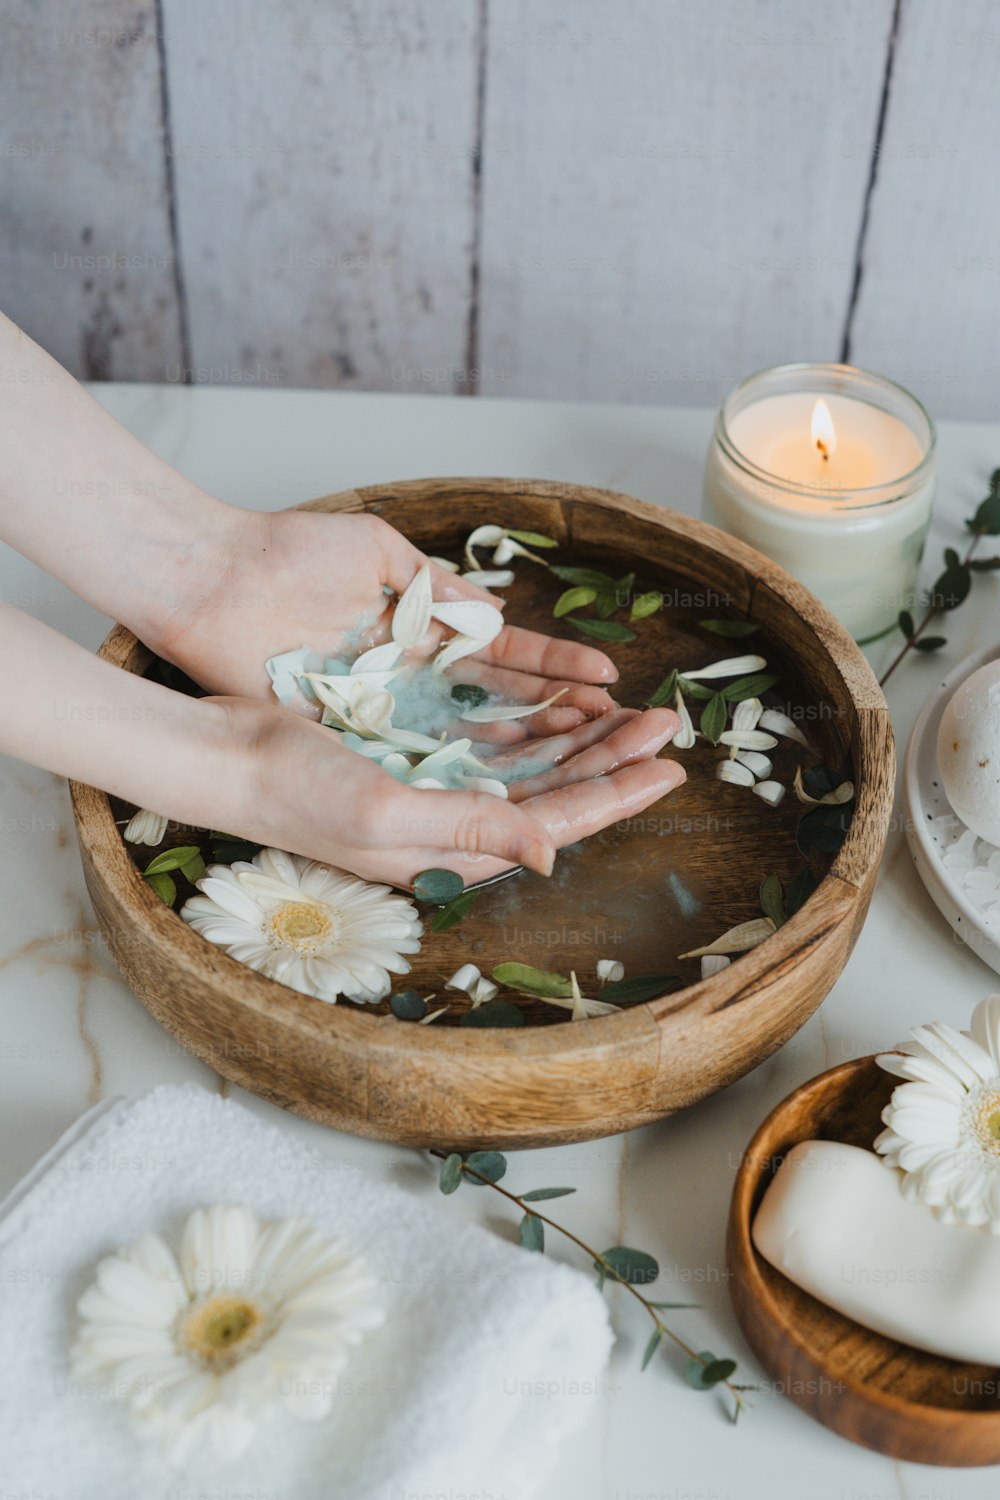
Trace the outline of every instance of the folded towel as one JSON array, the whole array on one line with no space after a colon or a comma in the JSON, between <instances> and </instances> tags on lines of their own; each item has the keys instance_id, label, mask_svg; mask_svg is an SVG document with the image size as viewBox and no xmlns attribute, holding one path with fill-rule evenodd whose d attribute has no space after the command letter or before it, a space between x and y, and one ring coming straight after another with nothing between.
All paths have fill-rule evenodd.
<instances>
[{"instance_id":1,"label":"folded towel","mask_svg":"<svg viewBox=\"0 0 1000 1500\"><path fill-rule=\"evenodd\" d=\"M562 1445L589 1416L612 1340L604 1300L583 1274L526 1251L336 1162L331 1154L307 1147L241 1107L195 1086L158 1088L144 1095L100 1106L79 1122L0 1208L0 1481L5 1492L56 1494L63 1500L176 1500L181 1494L268 1495L297 1500L392 1500L396 1497L447 1494L527 1500L538 1493ZM217 1202L248 1205L262 1218L306 1217L329 1238L343 1238L364 1255L379 1282L387 1321L360 1344L340 1382L331 1415L315 1424L275 1411L243 1457L205 1470L169 1471L158 1450L134 1437L124 1403L96 1395L71 1379L67 1359L77 1323L75 1305L98 1260L153 1229L175 1243L191 1210Z\"/></svg>"}]
</instances>

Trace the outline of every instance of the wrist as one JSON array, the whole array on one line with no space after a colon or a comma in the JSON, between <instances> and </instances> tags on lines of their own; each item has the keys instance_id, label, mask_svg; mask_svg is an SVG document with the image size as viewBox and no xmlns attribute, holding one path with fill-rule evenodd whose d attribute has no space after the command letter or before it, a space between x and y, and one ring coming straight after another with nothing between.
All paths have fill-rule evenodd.
<instances>
[{"instance_id":1,"label":"wrist","mask_svg":"<svg viewBox=\"0 0 1000 1500\"><path fill-rule=\"evenodd\" d=\"M161 570L144 591L133 618L122 621L157 654L187 670L191 668L186 642L203 632L205 621L217 616L245 590L246 561L259 551L263 516L223 502L195 489L183 504L172 508Z\"/></svg>"}]
</instances>

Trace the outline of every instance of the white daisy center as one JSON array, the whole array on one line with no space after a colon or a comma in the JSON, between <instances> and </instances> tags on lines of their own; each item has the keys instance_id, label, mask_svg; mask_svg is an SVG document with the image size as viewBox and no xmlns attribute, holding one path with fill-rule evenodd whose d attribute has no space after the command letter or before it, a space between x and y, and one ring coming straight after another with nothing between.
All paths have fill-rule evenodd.
<instances>
[{"instance_id":1,"label":"white daisy center","mask_svg":"<svg viewBox=\"0 0 1000 1500\"><path fill-rule=\"evenodd\" d=\"M312 956L336 937L339 915L334 908L315 902L288 901L277 907L268 914L264 923L264 937L273 948L291 947L301 956Z\"/></svg>"},{"instance_id":2,"label":"white daisy center","mask_svg":"<svg viewBox=\"0 0 1000 1500\"><path fill-rule=\"evenodd\" d=\"M1000 1078L973 1090L966 1106L966 1116L976 1140L984 1153L993 1156L1000 1156Z\"/></svg>"},{"instance_id":3,"label":"white daisy center","mask_svg":"<svg viewBox=\"0 0 1000 1500\"><path fill-rule=\"evenodd\" d=\"M180 1330L180 1343L212 1369L222 1369L236 1362L258 1344L262 1332L263 1313L255 1303L245 1297L217 1294L197 1304L184 1318Z\"/></svg>"}]
</instances>

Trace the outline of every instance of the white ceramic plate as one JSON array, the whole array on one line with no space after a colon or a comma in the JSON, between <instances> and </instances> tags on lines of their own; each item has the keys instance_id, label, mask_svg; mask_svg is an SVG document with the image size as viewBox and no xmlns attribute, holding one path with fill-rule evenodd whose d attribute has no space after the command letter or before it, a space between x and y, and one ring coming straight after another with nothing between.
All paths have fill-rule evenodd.
<instances>
[{"instance_id":1,"label":"white ceramic plate","mask_svg":"<svg viewBox=\"0 0 1000 1500\"><path fill-rule=\"evenodd\" d=\"M1000 645L994 645L965 659L946 676L927 700L915 724L906 753L904 773L905 835L918 872L937 906L959 937L985 962L1000 974L1000 926L990 926L968 900L942 862L940 837L933 831L932 820L953 812L939 780L936 761L937 733L945 706L960 684L978 668L1000 657Z\"/></svg>"}]
</instances>

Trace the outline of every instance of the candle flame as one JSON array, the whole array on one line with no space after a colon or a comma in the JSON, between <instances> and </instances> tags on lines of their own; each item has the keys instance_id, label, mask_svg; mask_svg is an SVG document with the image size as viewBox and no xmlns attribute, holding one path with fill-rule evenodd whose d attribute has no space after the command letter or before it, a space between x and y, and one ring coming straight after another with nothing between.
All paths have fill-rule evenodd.
<instances>
[{"instance_id":1,"label":"candle flame","mask_svg":"<svg viewBox=\"0 0 1000 1500\"><path fill-rule=\"evenodd\" d=\"M814 407L811 424L811 437L814 445L824 460L828 460L837 447L837 441L832 416L826 402L822 399L818 399Z\"/></svg>"}]
</instances>

